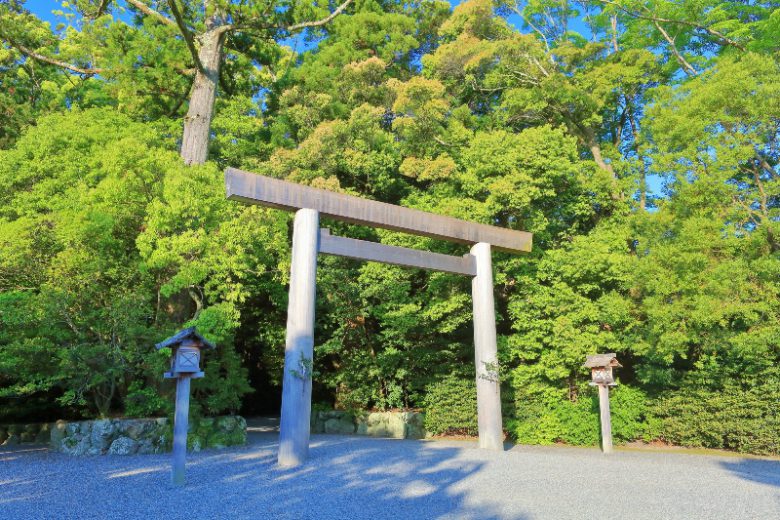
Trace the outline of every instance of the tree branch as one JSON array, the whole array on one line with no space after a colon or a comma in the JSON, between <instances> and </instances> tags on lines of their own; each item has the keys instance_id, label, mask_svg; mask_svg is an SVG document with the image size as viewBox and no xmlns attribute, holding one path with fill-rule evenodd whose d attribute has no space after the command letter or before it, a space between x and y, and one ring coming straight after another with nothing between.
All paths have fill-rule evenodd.
<instances>
[{"instance_id":1,"label":"tree branch","mask_svg":"<svg viewBox=\"0 0 780 520\"><path fill-rule=\"evenodd\" d=\"M530 19L523 14L522 10L519 9L516 4L510 5L510 10L522 18L525 23L535 32L539 35L543 42L548 53L550 53L550 47L549 44L548 39L544 33L534 24L532 23ZM550 58L552 61L552 55L550 54Z\"/></svg>"},{"instance_id":2,"label":"tree branch","mask_svg":"<svg viewBox=\"0 0 780 520\"><path fill-rule=\"evenodd\" d=\"M135 7L144 14L152 17L156 19L161 23L171 26L176 26L176 23L168 17L153 9L142 1L140 0L126 0L127 3Z\"/></svg>"},{"instance_id":3,"label":"tree branch","mask_svg":"<svg viewBox=\"0 0 780 520\"><path fill-rule=\"evenodd\" d=\"M760 178L759 170L757 168L753 168L752 170L754 181L758 189L760 197L760 201L759 201L762 214L764 218L768 218L768 199L763 183Z\"/></svg>"},{"instance_id":4,"label":"tree branch","mask_svg":"<svg viewBox=\"0 0 780 520\"><path fill-rule=\"evenodd\" d=\"M243 31L249 34L253 34L247 30L253 28L246 25L224 24L226 25L221 25L209 31L214 34L218 37L224 33L235 31ZM246 52L240 50L237 52ZM265 28L271 28L270 26Z\"/></svg>"},{"instance_id":5,"label":"tree branch","mask_svg":"<svg viewBox=\"0 0 780 520\"><path fill-rule=\"evenodd\" d=\"M183 37L197 68L201 72L205 72L202 64L200 60L198 52L194 44L194 37L184 22L183 16L179 10L175 0L168 0L171 11L174 16L175 22L179 29Z\"/></svg>"},{"instance_id":6,"label":"tree branch","mask_svg":"<svg viewBox=\"0 0 780 520\"><path fill-rule=\"evenodd\" d=\"M739 205L746 211L748 220L750 220L754 225L759 226L760 222L753 216L757 214L754 209L750 208L745 202L736 195L732 195L732 200Z\"/></svg>"},{"instance_id":7,"label":"tree branch","mask_svg":"<svg viewBox=\"0 0 780 520\"><path fill-rule=\"evenodd\" d=\"M54 65L72 72L89 76L100 74L104 70L99 68L84 68L75 66L66 62L55 59L41 54L13 41L13 40L6 38L5 39L8 43L23 54L38 61L49 64Z\"/></svg>"},{"instance_id":8,"label":"tree branch","mask_svg":"<svg viewBox=\"0 0 780 520\"><path fill-rule=\"evenodd\" d=\"M242 31L251 34L253 30L266 30L273 29L277 30L280 28L263 23L250 23L252 24L238 22L237 24L229 24L223 25L213 30L219 35L222 33L232 31ZM258 20L263 20L267 19L273 6L273 2L268 2L264 11L260 15L255 18ZM245 51L237 51L241 53ZM264 33L263 36L267 36Z\"/></svg>"},{"instance_id":9,"label":"tree branch","mask_svg":"<svg viewBox=\"0 0 780 520\"><path fill-rule=\"evenodd\" d=\"M453 145L449 143L444 141L437 136L433 136L433 139L439 144L446 147L450 147Z\"/></svg>"},{"instance_id":10,"label":"tree branch","mask_svg":"<svg viewBox=\"0 0 780 520\"><path fill-rule=\"evenodd\" d=\"M597 0L602 3L610 5L633 17L650 21L662 23L669 23L683 25L695 28L704 31L710 35L720 40L724 43L743 51L747 51L745 47L734 40L729 38L723 34L702 24L685 20L681 20L658 17L654 15L649 9L645 8L650 14L644 15L626 8L620 5L616 2L612 0Z\"/></svg>"},{"instance_id":11,"label":"tree branch","mask_svg":"<svg viewBox=\"0 0 780 520\"><path fill-rule=\"evenodd\" d=\"M697 75L698 73L682 55L677 48L674 40L662 27L657 21L653 20L653 23L662 36L669 44L672 52L688 76L692 77Z\"/></svg>"},{"instance_id":12,"label":"tree branch","mask_svg":"<svg viewBox=\"0 0 780 520\"><path fill-rule=\"evenodd\" d=\"M286 27L281 27L263 24L245 22L241 22L233 24L224 24L211 30L219 36L223 33L234 31L244 31L252 34L252 30L258 31L269 30L283 30L289 33L304 29L326 25L338 16L351 4L353 0L346 0L340 5L330 14L322 19L313 21L303 22ZM254 33L260 36L260 33Z\"/></svg>"},{"instance_id":13,"label":"tree branch","mask_svg":"<svg viewBox=\"0 0 780 520\"><path fill-rule=\"evenodd\" d=\"M189 295L195 304L196 305L196 309L192 320L197 320L203 308L203 301L202 294L197 286L189 286L188 291ZM198 291L196 294L196 290Z\"/></svg>"},{"instance_id":14,"label":"tree branch","mask_svg":"<svg viewBox=\"0 0 780 520\"><path fill-rule=\"evenodd\" d=\"M287 32L292 32L307 28L317 27L325 25L341 14L347 7L351 4L352 0L346 0L329 15L321 20L297 23L286 28Z\"/></svg>"},{"instance_id":15,"label":"tree branch","mask_svg":"<svg viewBox=\"0 0 780 520\"><path fill-rule=\"evenodd\" d=\"M614 15L610 17L610 21L612 30L612 40L613 50L615 53L619 52L618 38L617 23L617 16Z\"/></svg>"},{"instance_id":16,"label":"tree branch","mask_svg":"<svg viewBox=\"0 0 780 520\"><path fill-rule=\"evenodd\" d=\"M110 1L111 0L101 0L97 10L95 14L94 13L93 18L97 18L103 15Z\"/></svg>"},{"instance_id":17,"label":"tree branch","mask_svg":"<svg viewBox=\"0 0 780 520\"><path fill-rule=\"evenodd\" d=\"M762 155L756 148L756 157L758 161L760 166L769 174L771 179L776 179L780 178L775 170Z\"/></svg>"}]
</instances>

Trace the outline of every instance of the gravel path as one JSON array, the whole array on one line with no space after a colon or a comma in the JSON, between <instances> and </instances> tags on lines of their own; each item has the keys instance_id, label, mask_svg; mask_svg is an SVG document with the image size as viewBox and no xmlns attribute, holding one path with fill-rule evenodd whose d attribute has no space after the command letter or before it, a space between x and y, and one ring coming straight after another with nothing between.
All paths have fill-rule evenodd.
<instances>
[{"instance_id":1,"label":"gravel path","mask_svg":"<svg viewBox=\"0 0 780 520\"><path fill-rule=\"evenodd\" d=\"M779 461L651 452L619 451L607 458L594 449L520 446L501 454L476 450L471 442L390 440L328 435L313 435L310 462L298 469L281 469L275 466L276 433L254 429L248 447L195 454L189 458L186 489L173 489L169 484L169 455L113 456L75 458L49 452L44 448L0 449L0 519L163 519L245 518L250 519L491 519L780 519L780 465Z\"/></svg>"}]
</instances>

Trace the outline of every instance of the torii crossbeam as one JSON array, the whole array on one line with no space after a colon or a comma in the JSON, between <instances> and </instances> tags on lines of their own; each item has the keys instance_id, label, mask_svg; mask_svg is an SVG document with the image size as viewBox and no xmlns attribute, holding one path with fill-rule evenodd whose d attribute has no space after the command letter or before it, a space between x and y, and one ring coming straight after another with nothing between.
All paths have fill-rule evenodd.
<instances>
[{"instance_id":1,"label":"torii crossbeam","mask_svg":"<svg viewBox=\"0 0 780 520\"><path fill-rule=\"evenodd\" d=\"M307 459L310 431L311 395L311 365L313 357L317 254L321 253L471 276L472 280L479 443L480 448L503 450L503 436L499 381L488 374L488 368L497 362L497 355L491 248L515 253L531 251L532 233L470 222L422 211L314 188L254 174L232 168L226 168L225 179L228 199L295 212L286 338L278 463L285 466L299 465ZM319 229L320 215L337 220L472 245L470 253L459 257L335 236L326 229Z\"/></svg>"}]
</instances>

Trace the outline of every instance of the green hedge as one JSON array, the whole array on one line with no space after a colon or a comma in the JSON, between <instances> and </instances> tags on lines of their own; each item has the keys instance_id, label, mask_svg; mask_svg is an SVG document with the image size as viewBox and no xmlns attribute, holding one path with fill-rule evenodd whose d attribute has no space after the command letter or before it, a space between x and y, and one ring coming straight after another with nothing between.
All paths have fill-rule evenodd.
<instances>
[{"instance_id":1,"label":"green hedge","mask_svg":"<svg viewBox=\"0 0 780 520\"><path fill-rule=\"evenodd\" d=\"M641 390L623 384L612 389L610 399L613 436L616 443L638 440L660 440L684 447L724 449L747 453L770 455L780 455L780 382L769 381L763 385L748 390L736 387L719 390L681 389L652 400ZM600 440L598 397L595 388L587 388L574 403L556 393L545 396L518 395L515 400L515 410L512 417L505 418L505 425L512 438L521 444L551 444L560 442L572 445L597 445ZM478 435L476 389L474 379L451 376L427 387L425 401L425 429L436 435L449 434Z\"/></svg>"},{"instance_id":2,"label":"green hedge","mask_svg":"<svg viewBox=\"0 0 780 520\"><path fill-rule=\"evenodd\" d=\"M451 376L428 386L424 400L425 414L424 426L427 432L437 435L448 434L478 435L476 387L474 379L459 378L455 376Z\"/></svg>"},{"instance_id":3,"label":"green hedge","mask_svg":"<svg viewBox=\"0 0 780 520\"><path fill-rule=\"evenodd\" d=\"M551 444L559 442L574 445L597 445L600 440L600 431L598 397L594 388L589 390L576 401L564 399L519 396L516 405L516 416L507 421L506 427L517 442L524 444ZM649 417L647 396L640 390L626 386L619 386L611 391L610 402L612 421L613 439L617 442L622 442L652 437L655 422Z\"/></svg>"},{"instance_id":4,"label":"green hedge","mask_svg":"<svg viewBox=\"0 0 780 520\"><path fill-rule=\"evenodd\" d=\"M718 391L698 390L681 390L660 400L653 409L661 423L660 438L675 445L735 450L739 452L772 455L780 455L780 384L775 383L749 389L727 388Z\"/></svg>"}]
</instances>

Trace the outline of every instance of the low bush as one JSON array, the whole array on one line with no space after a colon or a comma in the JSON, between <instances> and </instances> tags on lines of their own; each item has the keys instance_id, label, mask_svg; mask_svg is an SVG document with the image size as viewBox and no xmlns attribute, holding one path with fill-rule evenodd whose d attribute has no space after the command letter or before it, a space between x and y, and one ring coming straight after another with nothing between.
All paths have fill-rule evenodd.
<instances>
[{"instance_id":1,"label":"low bush","mask_svg":"<svg viewBox=\"0 0 780 520\"><path fill-rule=\"evenodd\" d=\"M741 388L726 388L719 391L701 390L681 390L658 401L653 410L660 420L660 438L675 445L735 450L739 452L772 455L780 454L780 384L776 382L745 390Z\"/></svg>"},{"instance_id":2,"label":"low bush","mask_svg":"<svg viewBox=\"0 0 780 520\"><path fill-rule=\"evenodd\" d=\"M436 435L449 434L478 435L476 387L475 380L451 376L428 386L426 395L424 399L425 417L424 423L426 431Z\"/></svg>"},{"instance_id":3,"label":"low bush","mask_svg":"<svg viewBox=\"0 0 780 520\"><path fill-rule=\"evenodd\" d=\"M559 442L574 445L597 445L600 440L599 408L597 390L590 388L575 401L555 396L533 397L520 395L516 404L516 416L507 421L507 429L517 442L524 444L551 444ZM652 436L654 421L648 415L647 396L640 390L626 386L619 386L611 391L610 402L613 438L618 443Z\"/></svg>"}]
</instances>

